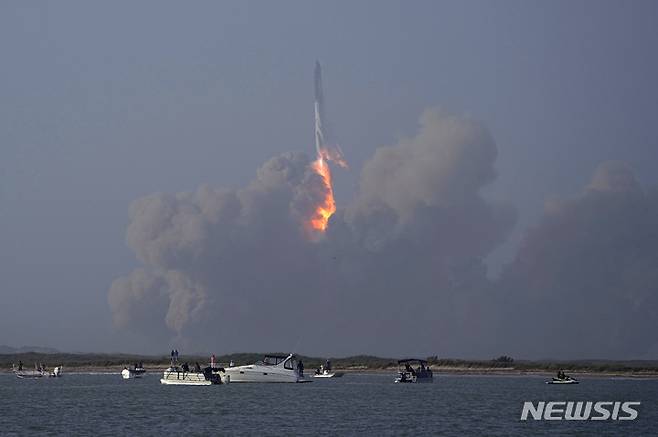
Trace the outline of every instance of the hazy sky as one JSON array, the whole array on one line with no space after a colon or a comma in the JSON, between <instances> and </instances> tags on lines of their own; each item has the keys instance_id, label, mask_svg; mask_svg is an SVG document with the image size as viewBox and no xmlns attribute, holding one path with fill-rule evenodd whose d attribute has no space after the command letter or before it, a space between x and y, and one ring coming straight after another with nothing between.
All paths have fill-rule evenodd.
<instances>
[{"instance_id":1,"label":"hazy sky","mask_svg":"<svg viewBox=\"0 0 658 437\"><path fill-rule=\"evenodd\" d=\"M473 187L488 202L502 202L516 209L516 220L491 232L491 244L468 253L473 258L486 258L492 281L514 257L529 227L540 223L547 199L577 199L603 161L625 161L643 188L657 186L658 60L658 4L653 1L570 1L445 1L111 2L1 2L0 9L0 344L53 346L62 350L156 352L169 349L174 332L155 339L114 327L107 293L114 280L145 264L126 243L130 203L148 194L195 191L202 184L239 190L255 178L256 170L271 158L291 150L313 155L313 69L316 58L323 63L327 112L351 169L334 171L337 204L346 207L346 223L353 226L362 209L356 195L373 196L400 212L388 193L367 188L383 159L375 158L369 172L361 169L381 146L394 146L423 132L418 120L427 108L439 108L463 120L476 120L490 132L498 152L491 165L497 174ZM191 343L195 347L220 353L261 348L323 354L363 353L488 356L495 348L434 342L435 351L358 338L328 339L326 348L309 338L274 342L270 348L247 337L240 344ZM590 356L658 356L658 348L644 343L630 351L604 346L586 352ZM576 353L558 349L533 350L534 357ZM431 117L426 126L429 136L445 122ZM646 291L658 292L656 281L643 281ZM456 324L446 326L452 337L461 338ZM489 153L488 134L480 138L483 152ZM480 128L466 124L466 133ZM313 325L296 328L312 332ZM242 322L254 325L247 315Z\"/></svg>"}]
</instances>

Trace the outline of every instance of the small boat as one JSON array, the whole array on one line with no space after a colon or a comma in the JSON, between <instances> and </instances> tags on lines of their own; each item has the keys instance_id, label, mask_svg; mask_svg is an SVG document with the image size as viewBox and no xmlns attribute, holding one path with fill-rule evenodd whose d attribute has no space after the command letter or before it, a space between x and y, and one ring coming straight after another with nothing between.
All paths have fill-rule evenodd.
<instances>
[{"instance_id":1,"label":"small boat","mask_svg":"<svg viewBox=\"0 0 658 437\"><path fill-rule=\"evenodd\" d=\"M45 372L40 370L14 370L15 375L19 378L22 379L30 379L46 377L49 375Z\"/></svg>"},{"instance_id":2,"label":"small boat","mask_svg":"<svg viewBox=\"0 0 658 437\"><path fill-rule=\"evenodd\" d=\"M548 381L546 381L546 384L579 384L579 382L577 379L567 376L563 378L552 378L552 380Z\"/></svg>"},{"instance_id":3,"label":"small boat","mask_svg":"<svg viewBox=\"0 0 658 437\"><path fill-rule=\"evenodd\" d=\"M313 375L314 378L326 378L341 377L345 374L342 372L333 372L332 369L330 360L327 360L324 365L322 365L317 369Z\"/></svg>"},{"instance_id":4,"label":"small boat","mask_svg":"<svg viewBox=\"0 0 658 437\"><path fill-rule=\"evenodd\" d=\"M219 373L225 369L219 368L207 367L201 371L194 371L184 370L186 366L171 366L163 372L163 376L160 381L163 385L215 385L229 382L228 378L223 381Z\"/></svg>"},{"instance_id":5,"label":"small boat","mask_svg":"<svg viewBox=\"0 0 658 437\"><path fill-rule=\"evenodd\" d=\"M141 378L146 372L141 363L135 364L132 368L124 367L121 373L123 379L130 379Z\"/></svg>"},{"instance_id":6,"label":"small boat","mask_svg":"<svg viewBox=\"0 0 658 437\"><path fill-rule=\"evenodd\" d=\"M12 370L17 377L21 379L33 379L47 377L62 377L62 366L58 366L54 368L52 372L48 372L45 366L41 365L35 365L35 370L24 370L21 362L18 367L12 364Z\"/></svg>"},{"instance_id":7,"label":"small boat","mask_svg":"<svg viewBox=\"0 0 658 437\"><path fill-rule=\"evenodd\" d=\"M230 378L230 382L273 382L286 383L311 382L304 378L303 369L303 362L297 360L294 354L289 354L288 356L278 355L266 355L264 359L253 364L233 367L225 368L226 376Z\"/></svg>"},{"instance_id":8,"label":"small boat","mask_svg":"<svg viewBox=\"0 0 658 437\"><path fill-rule=\"evenodd\" d=\"M419 359L404 359L398 361L398 376L395 380L395 383L418 383L433 382L433 373L428 365L427 361ZM417 365L416 369L414 369L413 365Z\"/></svg>"},{"instance_id":9,"label":"small boat","mask_svg":"<svg viewBox=\"0 0 658 437\"><path fill-rule=\"evenodd\" d=\"M567 375L561 370L559 370L557 374L557 377L553 377L551 381L546 381L546 384L577 384L580 382L577 380Z\"/></svg>"}]
</instances>

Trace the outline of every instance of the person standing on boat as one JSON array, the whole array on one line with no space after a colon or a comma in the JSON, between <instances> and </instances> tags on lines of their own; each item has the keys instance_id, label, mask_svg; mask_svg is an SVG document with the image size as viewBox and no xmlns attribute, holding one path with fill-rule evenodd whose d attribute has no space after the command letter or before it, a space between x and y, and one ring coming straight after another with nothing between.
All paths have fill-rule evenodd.
<instances>
[{"instance_id":1,"label":"person standing on boat","mask_svg":"<svg viewBox=\"0 0 658 437\"><path fill-rule=\"evenodd\" d=\"M298 373L300 377L303 377L304 366L302 361L301 358L298 362L297 367Z\"/></svg>"},{"instance_id":2,"label":"person standing on boat","mask_svg":"<svg viewBox=\"0 0 658 437\"><path fill-rule=\"evenodd\" d=\"M23 370L23 364L22 360L19 360L18 370L21 371Z\"/></svg>"}]
</instances>

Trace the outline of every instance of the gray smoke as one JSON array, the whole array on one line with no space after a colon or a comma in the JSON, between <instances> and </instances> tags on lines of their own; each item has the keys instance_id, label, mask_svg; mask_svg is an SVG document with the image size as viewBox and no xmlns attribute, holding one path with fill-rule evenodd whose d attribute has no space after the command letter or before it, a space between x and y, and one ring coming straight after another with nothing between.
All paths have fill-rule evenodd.
<instances>
[{"instance_id":1,"label":"gray smoke","mask_svg":"<svg viewBox=\"0 0 658 437\"><path fill-rule=\"evenodd\" d=\"M494 321L485 309L490 296L483 259L501 242L515 221L515 213L511 206L486 202L480 193L482 187L493 180L495 173L493 167L497 152L494 141L483 126L473 121L430 110L423 113L419 132L415 137L403 140L396 146L381 148L364 167L356 202L338 211L332 219L328 237L339 272L339 290L346 290L345 305L334 312L347 318L335 335L358 337L359 343L380 351L391 351L391 346L411 354L438 350L472 355L474 349L482 350L488 344L482 334ZM359 323L364 314L370 315L365 323ZM407 342L411 334L413 342ZM412 349L404 349L410 343Z\"/></svg>"},{"instance_id":2,"label":"gray smoke","mask_svg":"<svg viewBox=\"0 0 658 437\"><path fill-rule=\"evenodd\" d=\"M513 207L484 199L480 190L495 179L496 144L481 123L433 110L423 113L417 134L392 146L380 148L364 166L355 200L335 211L324 239L308 239L305 224L325 192L320 178L308 168L310 161L304 154L284 154L265 163L249 185L236 191L201 187L195 193L155 194L134 201L126 239L144 267L115 281L109 291L109 301L117 328L148 333L154 339L163 335L196 350L223 352L254 350L293 350L322 355L368 353L410 355L492 356L505 353L528 358L638 357L658 348L653 332L658 321L658 190L643 188L625 163L602 163L581 194L572 198L548 201L542 221L528 230L517 255L494 283L487 278L484 259L505 239L517 216Z\"/></svg>"},{"instance_id":3,"label":"gray smoke","mask_svg":"<svg viewBox=\"0 0 658 437\"><path fill-rule=\"evenodd\" d=\"M108 297L117 327L139 330L146 321L192 347L218 351L294 349L317 353L438 353L445 350L472 355L472 344L464 344L464 339L482 344L480 333L494 322L487 307L491 295L482 259L502 241L516 219L513 208L485 201L479 191L495 177L496 144L484 127L477 122L429 110L422 116L419 134L394 146L380 149L364 167L356 199L333 215L325 238L312 242L305 233L305 222L324 193L323 185L309 168L309 159L301 154L286 154L266 162L250 185L237 191L202 187L194 193L155 194L139 199L131 206L127 241L145 267L127 277L115 280ZM413 344L404 341L416 333ZM151 306L146 303L152 299L160 304Z\"/></svg>"},{"instance_id":4,"label":"gray smoke","mask_svg":"<svg viewBox=\"0 0 658 437\"><path fill-rule=\"evenodd\" d=\"M655 329L658 324L658 191L642 189L630 168L623 162L606 162L599 167L582 194L574 198L548 202L544 217L539 225L529 230L515 261L507 268L498 287L504 300L512 310L508 312L500 341L513 345L515 353L533 356L576 358L609 357L629 358L642 356L656 346Z\"/></svg>"}]
</instances>

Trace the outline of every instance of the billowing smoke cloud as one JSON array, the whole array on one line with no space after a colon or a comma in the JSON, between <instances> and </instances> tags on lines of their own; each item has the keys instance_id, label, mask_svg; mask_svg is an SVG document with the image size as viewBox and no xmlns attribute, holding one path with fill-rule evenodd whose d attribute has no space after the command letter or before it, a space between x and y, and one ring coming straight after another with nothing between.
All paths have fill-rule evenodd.
<instances>
[{"instance_id":1,"label":"billowing smoke cloud","mask_svg":"<svg viewBox=\"0 0 658 437\"><path fill-rule=\"evenodd\" d=\"M500 343L507 343L519 354L534 356L570 357L574 358L611 357L626 358L642 356L656 344L655 329L658 324L658 191L642 189L629 167L621 162L606 162L599 167L582 194L572 199L547 202L545 215L539 225L529 230L515 261L507 268L499 285L505 302L510 309Z\"/></svg>"},{"instance_id":2,"label":"billowing smoke cloud","mask_svg":"<svg viewBox=\"0 0 658 437\"><path fill-rule=\"evenodd\" d=\"M221 190L203 186L194 193L152 194L133 203L127 241L145 267L115 281L108 296L117 327L138 329L157 320L157 328L199 350L229 351L244 350L302 350L309 353L439 353L472 354L473 345L486 343L481 333L491 329L488 305L492 298L483 259L501 241L516 220L513 208L487 202L479 191L495 178L496 145L486 129L477 122L429 110L422 116L419 133L395 146L380 149L362 170L360 188L353 202L335 212L323 239L309 239L304 224L327 191L318 175L309 169L310 160L303 154L287 154L271 159L258 171L255 181L240 190Z\"/></svg>"},{"instance_id":3,"label":"billowing smoke cloud","mask_svg":"<svg viewBox=\"0 0 658 437\"><path fill-rule=\"evenodd\" d=\"M422 115L418 133L394 146L380 148L364 166L355 200L335 211L322 238L309 238L306 224L328 191L304 154L284 154L265 163L249 185L236 191L201 187L195 193L155 194L134 201L126 239L144 266L113 282L108 296L116 327L159 335L193 349L220 352L255 350L292 350L324 355L361 353L472 356L488 357L503 353L529 358L632 357L658 349L653 333L658 320L658 190L644 190L626 164L609 162L601 165L580 195L569 199L548 201L543 219L528 231L515 259L495 282L488 280L483 259L506 238L517 217L512 207L484 199L480 190L495 179L496 145L486 129L476 122L431 109Z\"/></svg>"}]
</instances>

